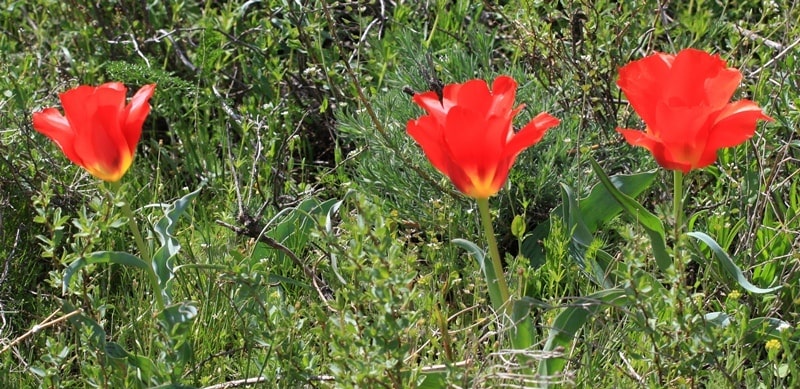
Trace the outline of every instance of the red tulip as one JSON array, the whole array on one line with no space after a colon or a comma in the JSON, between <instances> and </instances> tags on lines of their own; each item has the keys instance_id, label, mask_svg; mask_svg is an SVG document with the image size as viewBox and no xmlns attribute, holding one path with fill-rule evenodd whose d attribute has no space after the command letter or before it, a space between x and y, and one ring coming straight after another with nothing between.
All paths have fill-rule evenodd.
<instances>
[{"instance_id":1,"label":"red tulip","mask_svg":"<svg viewBox=\"0 0 800 389\"><path fill-rule=\"evenodd\" d=\"M770 120L753 101L743 100L729 102L742 78L741 72L728 66L718 55L711 55L698 49L684 49L675 56L660 52L633 62L621 68L618 84L634 109L644 121L646 127L645 132L631 129L617 129L631 145L648 148L662 167L687 173L691 170L705 167L715 162L718 149L739 145L754 135L757 120Z\"/></svg>"},{"instance_id":2,"label":"red tulip","mask_svg":"<svg viewBox=\"0 0 800 389\"><path fill-rule=\"evenodd\" d=\"M427 111L428 115L407 122L407 132L419 144L434 167L449 177L460 191L473 198L487 198L497 193L504 183L517 155L524 149L539 141L547 129L558 124L559 120L546 113L541 113L517 133L513 130L512 120L524 106L513 108L517 84L511 77L501 76L494 80L491 92L484 80L472 80L462 84L451 84L444 87L442 99L433 91L415 95L413 101Z\"/></svg>"},{"instance_id":3,"label":"red tulip","mask_svg":"<svg viewBox=\"0 0 800 389\"><path fill-rule=\"evenodd\" d=\"M126 105L126 87L120 82L111 82L96 87L88 86L80 86L59 95L65 115L54 108L48 108L33 114L33 125L35 129L55 142L72 162L82 167L94 176L105 181L116 182L124 175L131 165L141 133L143 123L150 110L149 100L153 93L156 85L152 84L144 86L135 94L130 103Z\"/></svg>"}]
</instances>

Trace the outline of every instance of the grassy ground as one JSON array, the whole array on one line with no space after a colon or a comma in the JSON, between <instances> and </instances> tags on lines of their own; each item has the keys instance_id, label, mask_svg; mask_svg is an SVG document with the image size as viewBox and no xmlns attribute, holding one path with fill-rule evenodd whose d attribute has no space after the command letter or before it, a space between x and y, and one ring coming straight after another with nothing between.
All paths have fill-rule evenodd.
<instances>
[{"instance_id":1,"label":"grassy ground","mask_svg":"<svg viewBox=\"0 0 800 389\"><path fill-rule=\"evenodd\" d=\"M800 383L800 316L800 188L798 183L800 102L800 4L796 1L508 1L503 4L463 0L420 2L391 1L103 2L1 1L0 29L0 303L0 381L8 387L210 387L221 384L273 387L475 387L558 385L584 387L797 387ZM631 217L608 217L591 230L588 249L576 257L569 201L586 197L599 182L588 161L597 160L607 174L650 177L637 200L671 226L671 173L657 168L650 155L625 143L613 128L641 126L615 84L618 67L655 51L675 52L687 46L718 53L745 76L736 98L750 98L774 118L743 146L723 151L716 165L688 175L685 204L689 229L712 235L753 285L783 289L754 294L729 274L703 245L691 243L679 281L655 267L645 230ZM402 89L427 90L434 75L446 83L493 77L509 73L519 81L518 101L526 104L518 125L544 110L563 120L537 145L520 155L504 190L490 201L512 291L529 304L530 346L523 355L510 352L509 336L491 309L480 267L472 255L450 241L459 237L484 246L475 204L435 171L405 132L405 122L422 114ZM78 84L95 84L120 80L132 87L158 83L133 167L123 179L122 198L133 206L139 225L157 227L169 205L200 189L170 231L179 247L170 263L171 315L154 317L151 286L140 269L110 263L88 265L66 277L68 266L96 251L137 252L117 201L109 201L109 188L68 162L53 144L31 128L31 112L59 104L57 94ZM553 327L566 328L572 323L575 333L557 348L547 341ZM553 361L566 362L550 377L534 374ZM590 265L611 258L607 273L598 275ZM147 244L160 248L159 236L148 227ZM574 307L572 320L558 314Z\"/></svg>"}]
</instances>

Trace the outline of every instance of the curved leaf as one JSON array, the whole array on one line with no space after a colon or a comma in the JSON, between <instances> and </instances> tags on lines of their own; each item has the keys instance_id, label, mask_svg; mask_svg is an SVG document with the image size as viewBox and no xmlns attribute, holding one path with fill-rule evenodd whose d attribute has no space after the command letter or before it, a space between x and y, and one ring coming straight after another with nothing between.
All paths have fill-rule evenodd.
<instances>
[{"instance_id":1,"label":"curved leaf","mask_svg":"<svg viewBox=\"0 0 800 389\"><path fill-rule=\"evenodd\" d=\"M539 341L538 337L533 336L535 333L533 315L538 310L548 309L552 307L543 301L526 296L513 301L512 311L511 315L512 321L512 343L515 349L520 350L524 350L529 348ZM521 357L523 354L519 354Z\"/></svg>"},{"instance_id":2,"label":"curved leaf","mask_svg":"<svg viewBox=\"0 0 800 389\"><path fill-rule=\"evenodd\" d=\"M704 320L709 323L721 327L726 327L732 323L731 316L723 312L711 312L704 315Z\"/></svg>"},{"instance_id":3,"label":"curved leaf","mask_svg":"<svg viewBox=\"0 0 800 389\"><path fill-rule=\"evenodd\" d=\"M666 249L665 233L662 221L629 196L619 191L614 185L596 161L590 158L593 170L611 196L617 201L622 208L631 218L639 223L646 231L650 239L654 257L660 270L665 271L672 266L672 260Z\"/></svg>"},{"instance_id":4,"label":"curved leaf","mask_svg":"<svg viewBox=\"0 0 800 389\"><path fill-rule=\"evenodd\" d=\"M689 232L687 235L701 241L709 247L725 271L734 278L741 287L750 292L756 294L762 294L774 292L782 287L781 285L770 288L760 288L750 283L746 278L741 270L733 261L730 257L717 243L712 237L702 232Z\"/></svg>"},{"instance_id":5,"label":"curved leaf","mask_svg":"<svg viewBox=\"0 0 800 389\"><path fill-rule=\"evenodd\" d=\"M349 189L342 198L331 205L326 214L324 225L325 232L329 234L333 234L333 221L335 217L345 200L356 193L353 189ZM331 266L335 275L342 284L347 284L347 282L339 272L337 256L332 251L330 254Z\"/></svg>"},{"instance_id":6,"label":"curved leaf","mask_svg":"<svg viewBox=\"0 0 800 389\"><path fill-rule=\"evenodd\" d=\"M82 312L69 317L68 322L76 329L78 333L89 333L90 344L97 349L102 349L105 347L107 335L102 326L96 321ZM61 311L68 315L79 309L63 299Z\"/></svg>"},{"instance_id":7,"label":"curved leaf","mask_svg":"<svg viewBox=\"0 0 800 389\"><path fill-rule=\"evenodd\" d=\"M614 288L601 291L585 297L578 298L560 313L554 320L544 347L543 351L555 353L557 349L567 349L577 333L588 320L592 316L605 306L617 306L622 301L627 299L624 289ZM566 364L566 357L557 356L543 360L539 366L539 375L543 377L553 376L560 373Z\"/></svg>"},{"instance_id":8,"label":"curved leaf","mask_svg":"<svg viewBox=\"0 0 800 389\"><path fill-rule=\"evenodd\" d=\"M585 198L580 200L580 208L584 223L591 232L595 232L601 226L609 221L623 210L621 206L615 199L604 185L598 184L593 187L589 195ZM649 188L656 176L656 170L636 174L626 175L620 174L608 177L610 181L617 190L633 198L637 196Z\"/></svg>"},{"instance_id":9,"label":"curved leaf","mask_svg":"<svg viewBox=\"0 0 800 389\"><path fill-rule=\"evenodd\" d=\"M149 265L139 258L126 252L106 251L101 252L94 252L71 263L65 270L62 286L62 294L65 294L72 278L75 273L87 265L101 263L113 263L140 268L148 271Z\"/></svg>"},{"instance_id":10,"label":"curved leaf","mask_svg":"<svg viewBox=\"0 0 800 389\"><path fill-rule=\"evenodd\" d=\"M563 200L574 196L571 191L566 191L562 183L562 204L552 210L551 216L558 215L565 221L579 220L583 226L580 231L581 235L573 236L573 244L577 244L579 239L586 242L586 230L589 235L588 242L592 240L591 234L595 233L601 226L614 218L622 211L622 207L611 195L602 183L598 183L591 190L588 196L579 200L569 201ZM546 237L550 230L550 218L536 226L532 232L525 236L522 242L520 253L531 261L531 265L535 268L541 266L545 260L545 256L541 241ZM609 177L610 182L621 192L635 198L650 186L656 175L655 171L629 175L616 175ZM572 209L565 209L565 204L569 204ZM575 231L571 227L569 231Z\"/></svg>"},{"instance_id":11,"label":"curved leaf","mask_svg":"<svg viewBox=\"0 0 800 389\"><path fill-rule=\"evenodd\" d=\"M177 332L184 333L190 329L190 325L198 313L198 309L195 303L190 301L185 301L166 307L159 315L159 319L161 320L171 337L175 337L180 334Z\"/></svg>"},{"instance_id":12,"label":"curved leaf","mask_svg":"<svg viewBox=\"0 0 800 389\"><path fill-rule=\"evenodd\" d=\"M171 260L179 251L181 247L180 242L174 237L174 233L178 220L191 202L199 193L202 188L202 186L194 191L189 193L177 200L167 208L164 216L156 224L153 229L161 244L153 256L152 261L152 268L158 277L161 290L153 293L161 293L166 303L171 302L171 293L169 292L168 283L175 277Z\"/></svg>"},{"instance_id":13,"label":"curved leaf","mask_svg":"<svg viewBox=\"0 0 800 389\"><path fill-rule=\"evenodd\" d=\"M474 256L478 262L485 279L488 283L491 280L497 280L497 277L504 277L504 274L499 275L495 274L494 269L492 265L482 249L472 242L464 239L457 238L450 241L465 250L466 250ZM488 291L490 295L490 301L503 301L498 288L489 286Z\"/></svg>"},{"instance_id":14,"label":"curved leaf","mask_svg":"<svg viewBox=\"0 0 800 389\"><path fill-rule=\"evenodd\" d=\"M745 342L753 342L764 341L768 338L782 340L781 332L787 329L793 328L791 324L777 318L762 317L758 317L749 320L746 329ZM794 343L799 343L796 339L791 341Z\"/></svg>"}]
</instances>

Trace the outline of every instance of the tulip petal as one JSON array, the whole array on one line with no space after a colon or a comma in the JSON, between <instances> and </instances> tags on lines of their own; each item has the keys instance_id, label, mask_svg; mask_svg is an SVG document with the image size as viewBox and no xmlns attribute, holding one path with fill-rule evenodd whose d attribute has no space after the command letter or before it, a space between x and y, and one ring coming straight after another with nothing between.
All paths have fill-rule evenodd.
<instances>
[{"instance_id":1,"label":"tulip petal","mask_svg":"<svg viewBox=\"0 0 800 389\"><path fill-rule=\"evenodd\" d=\"M424 116L416 120L410 120L407 125L407 132L422 148L424 153L434 167L448 177L458 190L466 194L470 193L473 189L472 180L465 172L462 164L455 162L451 154L449 145L445 142L443 131L439 124L433 116Z\"/></svg>"},{"instance_id":2,"label":"tulip petal","mask_svg":"<svg viewBox=\"0 0 800 389\"><path fill-rule=\"evenodd\" d=\"M738 84L738 79L731 87L731 83L736 78L735 74L728 71L725 62L717 55L712 55L704 51L690 48L680 51L675 58L671 71L670 81L660 93L664 94L662 100L679 100L685 105L692 105L705 104L715 108L709 101L711 97L716 104L724 104L729 100ZM720 91L709 91L708 86L721 87ZM719 78L718 82L707 85L705 81Z\"/></svg>"},{"instance_id":3,"label":"tulip petal","mask_svg":"<svg viewBox=\"0 0 800 389\"><path fill-rule=\"evenodd\" d=\"M763 113L761 109L753 102L748 100L741 100L726 105L724 109L720 112L709 134L709 141L705 148L717 150L721 148L737 146L753 136L755 132L757 120L764 120L771 121L773 119Z\"/></svg>"},{"instance_id":4,"label":"tulip petal","mask_svg":"<svg viewBox=\"0 0 800 389\"><path fill-rule=\"evenodd\" d=\"M670 68L674 57L666 54L659 53L630 63L619 70L620 76L617 83L626 96L630 104L648 126L655 123L656 107L661 92L669 81Z\"/></svg>"},{"instance_id":5,"label":"tulip petal","mask_svg":"<svg viewBox=\"0 0 800 389\"><path fill-rule=\"evenodd\" d=\"M103 84L96 88L99 89L110 89L120 91L124 93L127 93L127 89L123 83L119 82L109 82Z\"/></svg>"},{"instance_id":6,"label":"tulip petal","mask_svg":"<svg viewBox=\"0 0 800 389\"><path fill-rule=\"evenodd\" d=\"M535 117L529 123L513 136L506 146L504 152L504 157L513 159L524 149L538 142L543 136L548 129L558 125L560 120L543 111Z\"/></svg>"},{"instance_id":7,"label":"tulip petal","mask_svg":"<svg viewBox=\"0 0 800 389\"><path fill-rule=\"evenodd\" d=\"M451 159L447 159L447 171L446 175L460 192L472 197L478 197L483 195L476 195L472 176L471 178L465 171L464 167ZM489 197L490 195L485 196Z\"/></svg>"},{"instance_id":8,"label":"tulip petal","mask_svg":"<svg viewBox=\"0 0 800 389\"><path fill-rule=\"evenodd\" d=\"M86 124L89 123L96 107L96 100L92 98L96 88L82 85L63 93L59 95L65 115L77 137L81 137L81 128L86 127Z\"/></svg>"},{"instance_id":9,"label":"tulip petal","mask_svg":"<svg viewBox=\"0 0 800 389\"><path fill-rule=\"evenodd\" d=\"M424 116L417 120L410 120L407 124L407 132L422 148L424 153L434 167L444 174L449 176L450 168L449 156L443 146L442 133L439 124L435 118L431 116Z\"/></svg>"},{"instance_id":10,"label":"tulip petal","mask_svg":"<svg viewBox=\"0 0 800 389\"><path fill-rule=\"evenodd\" d=\"M119 111L118 106L112 104L99 106L96 111L83 136L77 138L75 144L76 152L81 155L84 161L86 170L96 177L106 181L114 182L119 180L130 166L132 159L121 131L119 119Z\"/></svg>"},{"instance_id":11,"label":"tulip petal","mask_svg":"<svg viewBox=\"0 0 800 389\"><path fill-rule=\"evenodd\" d=\"M717 150L742 143L754 134L757 119L770 120L755 104L746 100L728 104L742 78L741 72L733 68L729 68L719 55L712 55L698 49L684 49L674 57L657 54L627 65L621 69L618 83L647 125L647 130L643 132L633 130L617 129L630 144L647 148L651 151L659 164L666 168L685 172L710 165L716 160ZM658 74L663 78L660 82L653 80ZM667 63L665 73L663 63Z\"/></svg>"},{"instance_id":12,"label":"tulip petal","mask_svg":"<svg viewBox=\"0 0 800 389\"><path fill-rule=\"evenodd\" d=\"M482 118L487 116L492 106L493 100L487 84L484 80L472 80L463 84L459 90L456 102L457 106L474 113L478 117Z\"/></svg>"},{"instance_id":13,"label":"tulip petal","mask_svg":"<svg viewBox=\"0 0 800 389\"><path fill-rule=\"evenodd\" d=\"M444 141L451 151L453 160L461 166L467 172L474 171L478 174L485 175L486 166L494 165L501 157L507 134L510 129L510 122L500 117L494 116L488 118L473 110L457 105L450 110L447 117L447 123L443 133Z\"/></svg>"},{"instance_id":14,"label":"tulip petal","mask_svg":"<svg viewBox=\"0 0 800 389\"><path fill-rule=\"evenodd\" d=\"M43 134L55 142L69 160L82 167L83 162L80 156L75 152L74 148L75 134L68 121L56 108L48 108L33 114L32 119L34 129Z\"/></svg>"},{"instance_id":15,"label":"tulip petal","mask_svg":"<svg viewBox=\"0 0 800 389\"><path fill-rule=\"evenodd\" d=\"M508 159L503 157L503 151L507 132L511 131L510 120L499 116L492 116L488 118L479 118L475 112L455 106L448 115L448 127L445 133L445 140L452 156L452 160L468 178L468 184L459 184L467 195L478 198L487 198L495 194L506 180L506 176L497 177L498 170L508 171L508 167L500 167L502 163L507 163ZM454 183L458 178L451 176Z\"/></svg>"},{"instance_id":16,"label":"tulip petal","mask_svg":"<svg viewBox=\"0 0 800 389\"><path fill-rule=\"evenodd\" d=\"M414 95L412 99L416 103L420 106L427 112L430 114L434 112L444 112L442 107L442 103L439 99L439 97L436 92L432 91L427 91L429 92L419 93Z\"/></svg>"},{"instance_id":17,"label":"tulip petal","mask_svg":"<svg viewBox=\"0 0 800 389\"><path fill-rule=\"evenodd\" d=\"M32 121L35 129L52 139L72 162L82 167L94 176L107 181L117 181L124 175L131 165L138 140L141 134L141 126L150 109L148 102L156 85L147 85L138 91L128 106L126 106L126 87L121 82L109 82L98 87L86 86L79 86L60 94L64 115L52 107L33 114Z\"/></svg>"},{"instance_id":18,"label":"tulip petal","mask_svg":"<svg viewBox=\"0 0 800 389\"><path fill-rule=\"evenodd\" d=\"M669 104L677 102L660 101L657 106L656 113L656 124L649 128L651 134L659 138L666 147L671 150L687 148L696 148L698 153L705 145L708 134L713 117L708 106L702 104L686 106Z\"/></svg>"},{"instance_id":19,"label":"tulip petal","mask_svg":"<svg viewBox=\"0 0 800 389\"><path fill-rule=\"evenodd\" d=\"M494 81L492 85L492 103L489 111L489 115L495 115L499 116L504 115L508 115L512 110L515 101L517 84L513 78L506 76L498 76Z\"/></svg>"},{"instance_id":20,"label":"tulip petal","mask_svg":"<svg viewBox=\"0 0 800 389\"><path fill-rule=\"evenodd\" d=\"M148 84L139 89L125 109L124 117L124 121L122 125L122 129L130 154L134 154L141 135L143 124L151 108L149 101L155 90L156 84Z\"/></svg>"},{"instance_id":21,"label":"tulip petal","mask_svg":"<svg viewBox=\"0 0 800 389\"><path fill-rule=\"evenodd\" d=\"M445 116L447 112L453 104L453 102L447 99L439 100L439 96L433 91L413 95L412 100L425 110L430 115L434 117L438 122L443 124L445 120Z\"/></svg>"},{"instance_id":22,"label":"tulip petal","mask_svg":"<svg viewBox=\"0 0 800 389\"><path fill-rule=\"evenodd\" d=\"M691 165L678 161L671 155L669 151L659 139L643 131L638 130L617 128L616 130L622 135L628 143L634 146L642 147L648 150L652 153L658 164L667 169L674 170L679 170L687 172L691 169Z\"/></svg>"},{"instance_id":23,"label":"tulip petal","mask_svg":"<svg viewBox=\"0 0 800 389\"><path fill-rule=\"evenodd\" d=\"M725 106L733 96L742 79L742 75L737 69L728 68L721 69L716 77L710 78L705 81L704 89L707 95L707 102L710 107L715 108Z\"/></svg>"},{"instance_id":24,"label":"tulip petal","mask_svg":"<svg viewBox=\"0 0 800 389\"><path fill-rule=\"evenodd\" d=\"M691 168L694 169L700 169L711 165L716 162L718 155L718 148L712 148L707 147L703 151L699 158L698 158L696 162Z\"/></svg>"},{"instance_id":25,"label":"tulip petal","mask_svg":"<svg viewBox=\"0 0 800 389\"><path fill-rule=\"evenodd\" d=\"M438 100L439 96L432 92L415 95L413 100L430 114L407 122L407 132L422 147L425 154L436 168L446 175L462 193L475 198L487 198L497 193L505 181L515 156L523 149L539 140L546 129L557 124L558 120L546 114L539 115L518 134L514 134L512 120L524 105L513 109L517 84L511 77L500 76L493 82L491 91L484 80L472 80L462 84L450 84L443 88L443 104Z\"/></svg>"}]
</instances>

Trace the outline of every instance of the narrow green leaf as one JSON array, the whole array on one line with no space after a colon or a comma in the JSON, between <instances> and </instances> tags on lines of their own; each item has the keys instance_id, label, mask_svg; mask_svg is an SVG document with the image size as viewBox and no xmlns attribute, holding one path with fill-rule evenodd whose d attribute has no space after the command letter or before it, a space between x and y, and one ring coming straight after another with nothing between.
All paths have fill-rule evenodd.
<instances>
[{"instance_id":1,"label":"narrow green leaf","mask_svg":"<svg viewBox=\"0 0 800 389\"><path fill-rule=\"evenodd\" d=\"M62 286L62 294L66 292L71 280L75 273L84 267L91 264L106 263L114 263L122 265L135 267L147 270L149 266L144 261L137 257L125 252L106 251L94 252L71 263L65 270Z\"/></svg>"},{"instance_id":2,"label":"narrow green leaf","mask_svg":"<svg viewBox=\"0 0 800 389\"><path fill-rule=\"evenodd\" d=\"M586 258L586 253L588 248L594 240L593 233L586 225L584 218L590 212L582 210L583 202L579 203L576 195L569 186L562 184L562 194L561 217L567 224L567 228L570 233L570 243L568 247L569 256L576 262L581 269L588 272L594 276L593 282L604 287L609 288L613 286L612 279L607 275L610 273L607 268L611 261L607 260L611 256L597 249L594 254L596 262Z\"/></svg>"},{"instance_id":3,"label":"narrow green leaf","mask_svg":"<svg viewBox=\"0 0 800 389\"><path fill-rule=\"evenodd\" d=\"M580 265L583 266L583 252L591 243L593 239L592 233L587 227L582 216L577 196L570 187L562 183L561 185L562 201L562 220L567 223L567 229L571 232L573 243L578 244L581 250L580 261Z\"/></svg>"},{"instance_id":4,"label":"narrow green leaf","mask_svg":"<svg viewBox=\"0 0 800 389\"><path fill-rule=\"evenodd\" d=\"M290 209L288 216L266 234L280 243L286 244L287 239L292 239L296 241L292 245L295 249L304 246L308 236L308 232L316 223L314 216L318 214L328 214L328 211L340 201L336 199L330 199L322 202L316 198L308 198L302 202L296 207Z\"/></svg>"},{"instance_id":5,"label":"narrow green leaf","mask_svg":"<svg viewBox=\"0 0 800 389\"><path fill-rule=\"evenodd\" d=\"M161 293L164 300L167 304L171 301L171 296L168 283L173 279L174 275L173 267L171 261L174 256L179 252L181 246L179 242L174 236L175 229L179 218L183 214L190 203L200 193L201 187L187 194L173 203L165 211L165 215L156 224L153 229L161 245L156 251L152 259L152 266L159 280L160 291L154 291L154 293Z\"/></svg>"},{"instance_id":6,"label":"narrow green leaf","mask_svg":"<svg viewBox=\"0 0 800 389\"><path fill-rule=\"evenodd\" d=\"M197 316L198 310L194 302L186 301L166 307L159 315L159 317L172 338L174 338L188 330L193 319Z\"/></svg>"},{"instance_id":7,"label":"narrow green leaf","mask_svg":"<svg viewBox=\"0 0 800 389\"><path fill-rule=\"evenodd\" d=\"M665 233L663 225L660 219L651 213L640 204L630 197L617 189L596 161L590 158L590 162L595 173L607 190L629 216L629 217L637 222L644 228L650 239L654 257L660 270L665 271L672 266L672 260L666 249Z\"/></svg>"},{"instance_id":8,"label":"narrow green leaf","mask_svg":"<svg viewBox=\"0 0 800 389\"><path fill-rule=\"evenodd\" d=\"M450 241L453 243L466 250L474 256L480 265L482 272L488 285L499 277L504 277L504 274L499 275L495 274L490 258L485 255L483 250L478 247L475 243L464 239L457 238ZM503 299L498 288L489 285L488 290L490 297L490 301L502 301Z\"/></svg>"},{"instance_id":9,"label":"narrow green leaf","mask_svg":"<svg viewBox=\"0 0 800 389\"><path fill-rule=\"evenodd\" d=\"M129 354L122 346L115 342L107 342L105 346L105 352L106 356L116 359L124 359L128 358Z\"/></svg>"},{"instance_id":10,"label":"narrow green leaf","mask_svg":"<svg viewBox=\"0 0 800 389\"><path fill-rule=\"evenodd\" d=\"M623 209L619 203L604 185L598 184L593 187L589 195L580 201L580 208L583 221L590 232L595 232L599 227L608 222L621 212ZM613 186L621 192L633 198L645 191L652 183L656 176L656 170L630 175L615 175L608 178Z\"/></svg>"},{"instance_id":11,"label":"narrow green leaf","mask_svg":"<svg viewBox=\"0 0 800 389\"><path fill-rule=\"evenodd\" d=\"M624 290L615 288L601 291L585 297L578 298L566 308L554 319L546 342L543 351L548 352L554 352L558 349L568 349L576 334L584 325L592 315L596 314L601 308L608 306L619 306L626 298ZM566 357L554 357L543 360L540 364L539 369L540 376L545 377L552 376L560 373L566 364Z\"/></svg>"},{"instance_id":12,"label":"narrow green leaf","mask_svg":"<svg viewBox=\"0 0 800 389\"><path fill-rule=\"evenodd\" d=\"M749 320L747 325L746 334L744 340L750 343L755 342L764 341L768 338L782 340L781 332L792 327L792 325L784 321L777 318L762 317L758 317ZM796 344L799 343L796 338L790 341Z\"/></svg>"},{"instance_id":13,"label":"narrow green leaf","mask_svg":"<svg viewBox=\"0 0 800 389\"><path fill-rule=\"evenodd\" d=\"M512 338L511 338L514 349L521 350L529 349L534 343L534 327L531 318L531 309L530 305L517 299L513 304L511 313L512 323Z\"/></svg>"},{"instance_id":14,"label":"narrow green leaf","mask_svg":"<svg viewBox=\"0 0 800 389\"><path fill-rule=\"evenodd\" d=\"M325 232L329 234L333 234L333 221L336 214L347 198L356 193L353 189L347 191L342 198L331 205L326 214L324 225ZM331 266L335 275L342 284L347 284L347 282L340 273L338 266L338 259L336 255L330 252Z\"/></svg>"},{"instance_id":15,"label":"narrow green leaf","mask_svg":"<svg viewBox=\"0 0 800 389\"><path fill-rule=\"evenodd\" d=\"M416 386L419 389L443 389L449 387L446 379L447 375L447 372L435 371L437 372L423 373L424 379L420 384Z\"/></svg>"},{"instance_id":16,"label":"narrow green leaf","mask_svg":"<svg viewBox=\"0 0 800 389\"><path fill-rule=\"evenodd\" d=\"M563 199L573 196L570 191L566 193L562 187L562 204L558 206L552 211L550 215L559 215L564 221L579 220L583 227L578 230L577 241L573 240L573 249L575 248L574 244L581 242L584 247L592 241L592 236L600 227L614 218L622 211L621 205L613 197L601 182L591 189L590 195L579 200L567 202ZM548 219L535 227L523 240L520 251L522 255L529 259L534 268L541 266L545 260L545 253L540 242L546 237L550 230L550 220ZM620 191L628 196L635 197L639 195L651 185L656 175L655 171L629 175L616 175L609 177L609 181ZM575 204L571 209L564 210L564 204ZM597 277L598 281L608 277ZM572 229L573 225L569 225L570 231L576 231ZM586 250L580 250L581 253Z\"/></svg>"},{"instance_id":17,"label":"narrow green leaf","mask_svg":"<svg viewBox=\"0 0 800 389\"><path fill-rule=\"evenodd\" d=\"M721 327L726 327L731 324L731 317L727 314L723 312L711 312L704 315L704 319L710 324Z\"/></svg>"},{"instance_id":18,"label":"narrow green leaf","mask_svg":"<svg viewBox=\"0 0 800 389\"><path fill-rule=\"evenodd\" d=\"M545 263L546 259L544 248L542 244L543 240L548 236L551 227L550 218L540 223L523 239L519 253L530 261L530 266L535 269L541 266ZM561 211L561 207L560 205L551 212L551 217Z\"/></svg>"},{"instance_id":19,"label":"narrow green leaf","mask_svg":"<svg viewBox=\"0 0 800 389\"><path fill-rule=\"evenodd\" d=\"M524 350L529 348L539 341L534 336L535 332L533 319L536 309L549 309L549 305L539 300L526 296L513 302L512 313L511 315L513 324L512 330L512 343L515 349L520 350Z\"/></svg>"},{"instance_id":20,"label":"narrow green leaf","mask_svg":"<svg viewBox=\"0 0 800 389\"><path fill-rule=\"evenodd\" d=\"M482 271L484 271L484 267L492 267L483 261L485 256L483 250L479 248L476 244L470 241L459 238L455 238L451 242L462 248L466 250L474 256L478 261Z\"/></svg>"},{"instance_id":21,"label":"narrow green leaf","mask_svg":"<svg viewBox=\"0 0 800 389\"><path fill-rule=\"evenodd\" d=\"M741 270L733 261L730 257L717 243L712 237L702 232L689 232L687 235L701 241L710 248L712 252L719 262L722 267L728 274L734 278L741 287L750 292L756 294L762 294L774 292L782 287L780 285L770 288L761 288L754 285L749 282Z\"/></svg>"},{"instance_id":22,"label":"narrow green leaf","mask_svg":"<svg viewBox=\"0 0 800 389\"><path fill-rule=\"evenodd\" d=\"M76 333L80 333L84 331L83 327L87 328L90 334L90 344L98 350L102 350L105 348L106 334L102 326L90 317L82 313L69 317L68 322L77 329ZM64 314L69 314L77 310L77 308L65 300L63 300L61 309Z\"/></svg>"}]
</instances>

